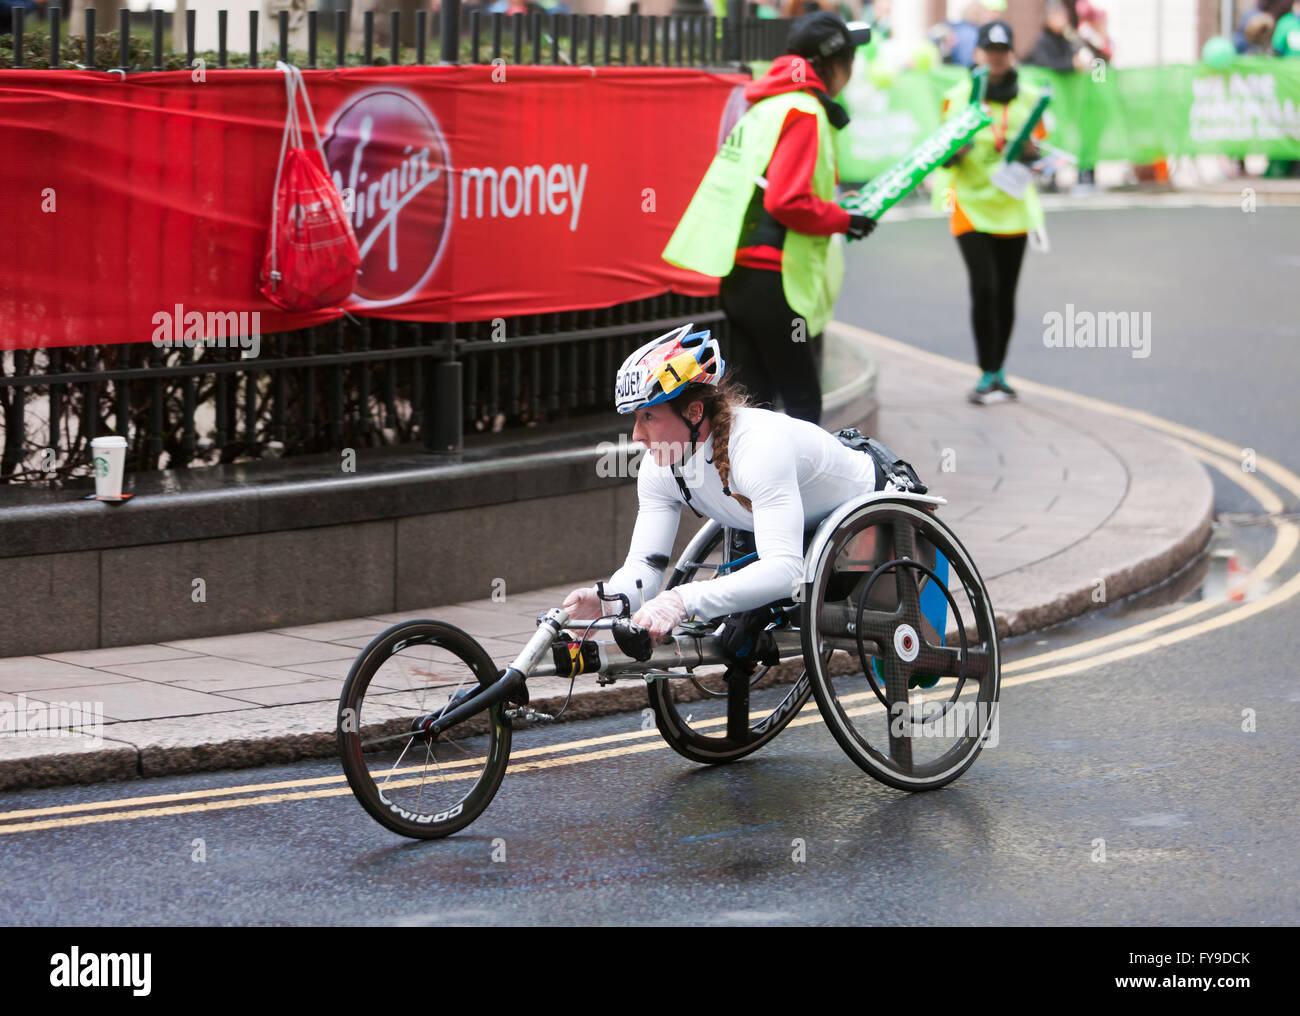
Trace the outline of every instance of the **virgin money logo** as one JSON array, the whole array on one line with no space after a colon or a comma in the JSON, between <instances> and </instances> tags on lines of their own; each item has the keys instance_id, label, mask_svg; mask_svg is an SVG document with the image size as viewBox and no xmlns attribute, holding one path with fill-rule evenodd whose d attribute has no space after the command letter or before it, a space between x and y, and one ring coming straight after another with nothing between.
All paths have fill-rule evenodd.
<instances>
[{"instance_id":1,"label":"virgin money logo","mask_svg":"<svg viewBox=\"0 0 1300 1016\"><path fill-rule=\"evenodd\" d=\"M434 116L417 96L390 87L365 91L343 104L325 131L324 151L334 181L348 206L363 261L353 299L375 307L402 301L419 289L434 272L444 249L451 223L452 175L449 150Z\"/></svg>"}]
</instances>

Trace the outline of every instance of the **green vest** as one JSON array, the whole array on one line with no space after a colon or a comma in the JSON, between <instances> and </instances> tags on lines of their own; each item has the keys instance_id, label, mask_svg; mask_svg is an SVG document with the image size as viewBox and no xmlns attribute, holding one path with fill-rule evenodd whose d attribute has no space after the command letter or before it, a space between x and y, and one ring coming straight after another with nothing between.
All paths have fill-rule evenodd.
<instances>
[{"instance_id":1,"label":"green vest","mask_svg":"<svg viewBox=\"0 0 1300 1016\"><path fill-rule=\"evenodd\" d=\"M1004 110L1007 118L1005 144L1010 144L1028 118L1040 93L1021 80L1017 97L1008 104L988 102L986 106L994 122L976 134L970 151L951 169L936 169L933 190L936 207L944 200L947 190L952 187L958 205L978 232L998 234L1024 233L1043 227L1043 215L1034 183L1027 185L1022 200L1016 200L992 184L990 178L1001 162L1002 156L997 150L995 129L1001 134ZM949 106L943 116L944 120L960 112L970 100L971 83L967 80L944 93Z\"/></svg>"},{"instance_id":2,"label":"green vest","mask_svg":"<svg viewBox=\"0 0 1300 1016\"><path fill-rule=\"evenodd\" d=\"M833 200L836 175L836 151L830 123L818 99L806 91L798 91L768 97L754 104L735 125L715 157L661 256L671 264L720 279L731 272L744 215L753 195L756 180L766 172L788 111L795 108L818 118L818 156L812 179L812 192L824 201ZM843 244L827 236L806 235L787 228L782 250L782 281L785 300L807 322L808 336L819 334L830 321L844 276Z\"/></svg>"},{"instance_id":3,"label":"green vest","mask_svg":"<svg viewBox=\"0 0 1300 1016\"><path fill-rule=\"evenodd\" d=\"M1300 56L1300 18L1289 10L1278 19L1272 40L1272 47L1284 56Z\"/></svg>"}]
</instances>

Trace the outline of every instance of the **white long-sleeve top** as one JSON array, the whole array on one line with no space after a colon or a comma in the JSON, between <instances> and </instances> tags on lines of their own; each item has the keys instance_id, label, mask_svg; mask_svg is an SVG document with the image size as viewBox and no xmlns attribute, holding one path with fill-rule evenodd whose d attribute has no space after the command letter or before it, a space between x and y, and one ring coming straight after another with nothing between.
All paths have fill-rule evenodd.
<instances>
[{"instance_id":1,"label":"white long-sleeve top","mask_svg":"<svg viewBox=\"0 0 1300 1016\"><path fill-rule=\"evenodd\" d=\"M751 499L752 512L723 492L721 480L712 462L713 434L679 467L691 496L690 507L726 526L754 532L758 559L733 574L677 586L689 615L710 619L790 597L794 582L802 570L804 533L850 497L875 490L875 467L870 455L852 450L816 424L761 409L735 408L729 440L729 489ZM638 477L639 509L626 562L606 584L607 592L627 594L634 609L658 593L674 543L685 501L670 467L660 467L648 453L641 460ZM638 594L636 579L643 581Z\"/></svg>"}]
</instances>

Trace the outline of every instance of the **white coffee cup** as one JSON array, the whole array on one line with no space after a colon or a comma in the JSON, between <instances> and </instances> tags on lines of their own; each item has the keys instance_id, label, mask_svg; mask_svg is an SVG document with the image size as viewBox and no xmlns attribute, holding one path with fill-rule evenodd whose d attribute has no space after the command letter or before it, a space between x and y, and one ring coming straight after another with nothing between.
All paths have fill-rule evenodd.
<instances>
[{"instance_id":1,"label":"white coffee cup","mask_svg":"<svg viewBox=\"0 0 1300 1016\"><path fill-rule=\"evenodd\" d=\"M117 499L121 497L127 442L125 438L118 436L97 437L91 441L97 497Z\"/></svg>"}]
</instances>

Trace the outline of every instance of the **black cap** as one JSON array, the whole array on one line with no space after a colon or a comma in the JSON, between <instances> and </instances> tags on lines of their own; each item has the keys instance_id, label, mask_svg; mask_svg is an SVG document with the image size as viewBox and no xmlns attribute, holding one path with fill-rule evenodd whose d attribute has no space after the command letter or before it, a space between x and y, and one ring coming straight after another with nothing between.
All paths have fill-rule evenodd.
<instances>
[{"instance_id":1,"label":"black cap","mask_svg":"<svg viewBox=\"0 0 1300 1016\"><path fill-rule=\"evenodd\" d=\"M838 14L828 11L817 11L801 16L792 24L787 43L787 53L801 56L809 60L832 59L845 59L845 52L850 54L859 46L867 44L871 37L871 28L864 23L856 22L847 25Z\"/></svg>"},{"instance_id":2,"label":"black cap","mask_svg":"<svg viewBox=\"0 0 1300 1016\"><path fill-rule=\"evenodd\" d=\"M993 46L999 46L1010 48L1014 45L1013 34L1010 25L1002 21L992 21L982 26L978 32L977 48L987 49Z\"/></svg>"}]
</instances>

